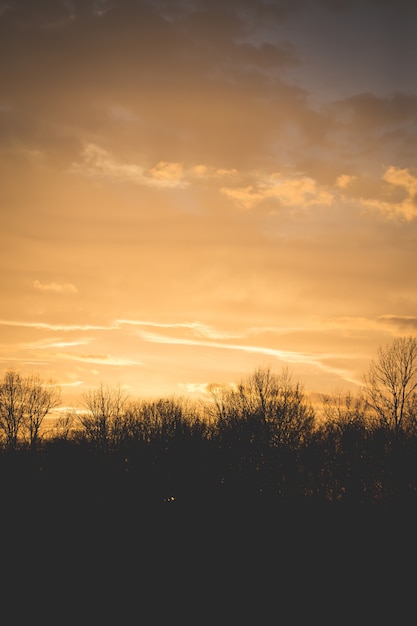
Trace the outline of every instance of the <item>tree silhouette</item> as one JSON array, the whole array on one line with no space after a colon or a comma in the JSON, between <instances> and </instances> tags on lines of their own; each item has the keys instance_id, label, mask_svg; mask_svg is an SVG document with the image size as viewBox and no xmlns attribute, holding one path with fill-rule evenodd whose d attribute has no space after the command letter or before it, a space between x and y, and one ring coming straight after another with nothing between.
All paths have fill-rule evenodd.
<instances>
[{"instance_id":1,"label":"tree silhouette","mask_svg":"<svg viewBox=\"0 0 417 626\"><path fill-rule=\"evenodd\" d=\"M415 419L415 407L416 403L415 392L417 388L417 339L412 336L395 338L391 344L384 347L379 347L377 359L371 362L368 373L364 376L365 392L369 406L381 424L396 433L405 427Z\"/></svg>"},{"instance_id":2,"label":"tree silhouette","mask_svg":"<svg viewBox=\"0 0 417 626\"><path fill-rule=\"evenodd\" d=\"M96 451L106 452L113 446L117 447L119 440L121 429L121 423L125 414L125 410L128 400L128 396L124 393L120 387L112 387L101 384L98 388L90 390L83 395L82 402L83 410L79 412L76 416L88 441L92 444Z\"/></svg>"},{"instance_id":3,"label":"tree silhouette","mask_svg":"<svg viewBox=\"0 0 417 626\"><path fill-rule=\"evenodd\" d=\"M42 430L43 418L58 401L58 389L35 376L25 377L14 371L7 372L0 387L0 431L3 435L0 453L0 471L10 490L17 484L21 498L43 493L45 502L68 501L91 511L100 501L105 510L131 510L134 519L152 510L216 510L265 505L274 508L343 506L351 508L369 506L391 508L398 501L417 508L417 445L414 340L406 338L379 352L379 360L371 365L366 394L355 396L349 392L323 395L320 416L316 413L300 383L294 380L286 367L276 374L269 368L259 368L235 385L212 386L210 398L197 403L177 397L133 401L120 388L101 385L82 396L83 408L67 417L64 425Z\"/></svg>"},{"instance_id":4,"label":"tree silhouette","mask_svg":"<svg viewBox=\"0 0 417 626\"><path fill-rule=\"evenodd\" d=\"M13 370L8 370L0 387L0 429L5 440L7 450L16 450L20 439L28 441L31 448L36 448L39 442L41 430L44 419L52 409L58 406L60 401L60 388L51 382L46 383L36 375L25 377Z\"/></svg>"}]
</instances>

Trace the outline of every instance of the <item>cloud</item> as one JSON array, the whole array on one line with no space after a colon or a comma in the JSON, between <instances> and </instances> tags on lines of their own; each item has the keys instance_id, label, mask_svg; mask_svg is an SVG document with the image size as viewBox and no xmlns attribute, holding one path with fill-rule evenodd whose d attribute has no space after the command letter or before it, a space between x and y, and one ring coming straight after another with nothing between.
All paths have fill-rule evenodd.
<instances>
[{"instance_id":1,"label":"cloud","mask_svg":"<svg viewBox=\"0 0 417 626\"><path fill-rule=\"evenodd\" d=\"M84 384L84 381L76 380L77 381L67 382L59 382L59 386L62 387L78 387ZM57 411L61 412L65 412L74 407L70 407L64 406L65 407L61 407L54 409Z\"/></svg>"},{"instance_id":2,"label":"cloud","mask_svg":"<svg viewBox=\"0 0 417 626\"><path fill-rule=\"evenodd\" d=\"M18 320L8 320L0 319L0 325L5 326L9 326L27 328L41 329L57 331L68 331L68 332L76 330L84 331L99 330L109 330L115 328L114 326L82 324L56 324L44 322L29 322Z\"/></svg>"},{"instance_id":3,"label":"cloud","mask_svg":"<svg viewBox=\"0 0 417 626\"><path fill-rule=\"evenodd\" d=\"M191 330L194 335L200 337L204 337L214 339L218 339L235 338L240 335L229 333L223 331L219 331L205 324L198 322L157 322L141 320L137 320L117 319L114 324L121 325L125 325L145 327L168 329L170 330L175 329L186 329Z\"/></svg>"},{"instance_id":4,"label":"cloud","mask_svg":"<svg viewBox=\"0 0 417 626\"><path fill-rule=\"evenodd\" d=\"M362 201L365 206L379 211L384 214L389 218L396 218L411 221L417 217L417 177L412 175L408 168L399 168L392 166L385 171L383 176L383 180L393 187L402 187L405 195L403 199L397 202L374 198L362 198Z\"/></svg>"},{"instance_id":5,"label":"cloud","mask_svg":"<svg viewBox=\"0 0 417 626\"><path fill-rule=\"evenodd\" d=\"M283 177L279 174L270 177L266 181L267 186L265 193L266 197L278 199L283 206L298 207L308 207L319 204L322 205L330 205L333 200L333 195L325 188L319 185L316 181L309 177L303 176L292 178Z\"/></svg>"},{"instance_id":6,"label":"cloud","mask_svg":"<svg viewBox=\"0 0 417 626\"><path fill-rule=\"evenodd\" d=\"M21 346L27 349L39 349L46 350L54 348L64 348L90 344L92 340L91 338L78 339L72 341L64 340L60 338L50 338L50 339L42 341L27 343Z\"/></svg>"},{"instance_id":7,"label":"cloud","mask_svg":"<svg viewBox=\"0 0 417 626\"><path fill-rule=\"evenodd\" d=\"M191 338L177 337L170 337L145 331L139 331L139 336L145 341L160 344L183 345L208 348L252 353L261 355L270 356L287 363L307 365L311 365L327 372L338 375L346 380L351 380L351 375L347 371L330 364L330 360L340 359L342 355L322 353L318 356L317 355L293 351L282 350L263 346L224 343L216 341L210 341Z\"/></svg>"},{"instance_id":8,"label":"cloud","mask_svg":"<svg viewBox=\"0 0 417 626\"><path fill-rule=\"evenodd\" d=\"M406 328L412 331L417 331L417 316L409 316L387 315L383 315L378 318L378 322L379 322L400 327L402 329Z\"/></svg>"},{"instance_id":9,"label":"cloud","mask_svg":"<svg viewBox=\"0 0 417 626\"><path fill-rule=\"evenodd\" d=\"M208 387L209 383L205 382L201 383L193 383L189 382L187 383L180 383L179 382L178 387L183 390L188 394L199 394L206 395L208 391Z\"/></svg>"},{"instance_id":10,"label":"cloud","mask_svg":"<svg viewBox=\"0 0 417 626\"><path fill-rule=\"evenodd\" d=\"M33 283L33 287L38 290L46 292L65 293L78 293L77 288L71 283L59 283L53 282L47 283L43 283L36 279Z\"/></svg>"},{"instance_id":11,"label":"cloud","mask_svg":"<svg viewBox=\"0 0 417 626\"><path fill-rule=\"evenodd\" d=\"M59 353L60 354L54 355L59 358L86 363L92 363L102 365L115 366L119 367L134 366L144 365L142 361L122 358L109 355L89 354L60 353Z\"/></svg>"},{"instance_id":12,"label":"cloud","mask_svg":"<svg viewBox=\"0 0 417 626\"><path fill-rule=\"evenodd\" d=\"M6 2L1 2L0 5L0 17L6 13L6 12L11 10L11 6Z\"/></svg>"},{"instance_id":13,"label":"cloud","mask_svg":"<svg viewBox=\"0 0 417 626\"><path fill-rule=\"evenodd\" d=\"M265 196L264 194L255 190L253 186L246 186L248 187L230 188L224 187L220 189L220 192L235 201L237 205L246 209L250 209L252 208L264 200Z\"/></svg>"},{"instance_id":14,"label":"cloud","mask_svg":"<svg viewBox=\"0 0 417 626\"><path fill-rule=\"evenodd\" d=\"M223 187L220 191L244 208L248 209L252 208L261 202L270 199L276 200L283 206L290 208L298 208L303 209L311 207L315 205L323 205L328 206L333 203L334 195L325 187L319 185L313 178L306 176L295 176L287 177L280 174L274 174L267 176L260 176L256 188L252 185L238 188Z\"/></svg>"},{"instance_id":15,"label":"cloud","mask_svg":"<svg viewBox=\"0 0 417 626\"><path fill-rule=\"evenodd\" d=\"M240 172L235 168L215 168L201 163L185 168L183 163L175 161L159 161L152 167L147 169L140 165L122 163L107 150L95 144L89 144L84 147L81 161L73 163L71 171L86 176L153 187L168 188L186 188L193 182L209 178L213 181L230 181L228 186L220 186L219 192L233 201L236 205L245 209L251 209L266 200L274 200L284 207L306 209L317 205L330 206L334 200L334 194L325 186L320 184L310 176L293 174L289 176L279 173L267 174L260 172ZM344 175L338 178L335 186L346 187L356 177ZM243 180L244 176L252 181L248 184L232 187L230 183L233 179Z\"/></svg>"},{"instance_id":16,"label":"cloud","mask_svg":"<svg viewBox=\"0 0 417 626\"><path fill-rule=\"evenodd\" d=\"M108 151L97 144L89 143L83 149L81 162L74 162L71 167L71 171L85 176L105 179L116 182L161 187L184 187L188 184L184 179L183 167L181 163L173 162L160 161L153 167L149 169L137 164L122 163Z\"/></svg>"},{"instance_id":17,"label":"cloud","mask_svg":"<svg viewBox=\"0 0 417 626\"><path fill-rule=\"evenodd\" d=\"M235 168L211 168L206 165L202 164L197 165L192 167L190 172L195 176L201 178L213 177L220 178L234 178L239 177L239 171Z\"/></svg>"},{"instance_id":18,"label":"cloud","mask_svg":"<svg viewBox=\"0 0 417 626\"><path fill-rule=\"evenodd\" d=\"M208 167L205 165L201 164L193 167L192 170L193 174L199 177L203 177L207 176L208 172Z\"/></svg>"},{"instance_id":19,"label":"cloud","mask_svg":"<svg viewBox=\"0 0 417 626\"><path fill-rule=\"evenodd\" d=\"M238 173L237 169L233 168L229 169L220 168L215 171L216 176L221 177L225 177L229 178L231 177L235 177L239 174Z\"/></svg>"},{"instance_id":20,"label":"cloud","mask_svg":"<svg viewBox=\"0 0 417 626\"><path fill-rule=\"evenodd\" d=\"M383 179L392 185L403 187L406 193L406 196L402 202L393 205L394 213L404 216L407 221L411 220L417 216L417 177L410 174L409 169L405 168L401 169L399 168L391 167L386 170Z\"/></svg>"},{"instance_id":21,"label":"cloud","mask_svg":"<svg viewBox=\"0 0 417 626\"><path fill-rule=\"evenodd\" d=\"M155 183L157 186L168 187L185 187L188 183L184 179L183 165L180 163L172 163L161 161L150 170L149 171L150 177L149 184Z\"/></svg>"},{"instance_id":22,"label":"cloud","mask_svg":"<svg viewBox=\"0 0 417 626\"><path fill-rule=\"evenodd\" d=\"M338 176L336 180L336 186L341 188L344 189L350 185L350 184L358 177L349 175L343 174L339 176Z\"/></svg>"},{"instance_id":23,"label":"cloud","mask_svg":"<svg viewBox=\"0 0 417 626\"><path fill-rule=\"evenodd\" d=\"M143 184L146 180L143 167L132 164L124 164L119 162L105 149L93 143L89 143L84 148L82 155L82 161L79 163L73 163L71 169L74 173L80 173L86 176L102 178L122 182L130 182L138 184Z\"/></svg>"}]
</instances>

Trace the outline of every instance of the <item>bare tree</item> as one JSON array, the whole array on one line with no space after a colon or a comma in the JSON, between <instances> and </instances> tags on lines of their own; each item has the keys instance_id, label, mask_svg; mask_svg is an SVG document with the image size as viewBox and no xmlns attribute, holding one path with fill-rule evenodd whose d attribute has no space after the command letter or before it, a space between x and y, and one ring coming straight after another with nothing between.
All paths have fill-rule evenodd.
<instances>
[{"instance_id":1,"label":"bare tree","mask_svg":"<svg viewBox=\"0 0 417 626\"><path fill-rule=\"evenodd\" d=\"M53 437L63 440L67 440L70 436L71 432L73 429L77 419L76 415L76 411L70 409L63 415L58 417L56 421L52 430L53 432Z\"/></svg>"},{"instance_id":2,"label":"bare tree","mask_svg":"<svg viewBox=\"0 0 417 626\"><path fill-rule=\"evenodd\" d=\"M367 420L366 409L366 401L361 395L355 396L349 390L345 392L338 390L333 394L322 394L321 396L323 417L326 427L337 431L340 435L353 428L360 430L365 428Z\"/></svg>"},{"instance_id":3,"label":"bare tree","mask_svg":"<svg viewBox=\"0 0 417 626\"><path fill-rule=\"evenodd\" d=\"M24 429L28 435L30 447L33 449L37 447L40 437L41 429L45 418L52 410L58 406L61 400L61 395L60 388L51 381L43 382L36 374L25 379L24 383L26 387L26 404L23 421Z\"/></svg>"},{"instance_id":4,"label":"bare tree","mask_svg":"<svg viewBox=\"0 0 417 626\"><path fill-rule=\"evenodd\" d=\"M417 387L417 340L415 336L395 338L390 346L379 347L377 359L371 362L368 373L364 377L365 393L369 407L381 424L396 432L406 427L408 422L415 419L415 395Z\"/></svg>"},{"instance_id":5,"label":"bare tree","mask_svg":"<svg viewBox=\"0 0 417 626\"><path fill-rule=\"evenodd\" d=\"M310 437L315 427L316 418L314 409L310 402L305 395L303 387L301 383L293 381L292 376L288 368L284 367L277 379L277 392L273 404L270 416L267 418L272 422L275 438L279 443L283 443L296 448Z\"/></svg>"},{"instance_id":6,"label":"bare tree","mask_svg":"<svg viewBox=\"0 0 417 626\"><path fill-rule=\"evenodd\" d=\"M77 418L89 440L99 449L103 451L107 450L111 444L117 443L121 425L127 405L128 397L119 386L113 388L101 384L100 387L89 391L83 396L82 403L85 411L77 413Z\"/></svg>"},{"instance_id":7,"label":"bare tree","mask_svg":"<svg viewBox=\"0 0 417 626\"><path fill-rule=\"evenodd\" d=\"M5 444L8 449L16 449L19 441L28 440L31 447L36 447L40 437L41 428L46 415L60 403L60 388L51 382L45 383L37 376L22 377L17 371L9 370L5 375L0 387L0 429L5 440Z\"/></svg>"},{"instance_id":8,"label":"bare tree","mask_svg":"<svg viewBox=\"0 0 417 626\"><path fill-rule=\"evenodd\" d=\"M216 387L212 394L214 407L217 412L220 428L228 425L232 426L241 421L250 421L253 425L257 424L257 431L259 435L263 434L272 444L286 444L298 446L312 431L315 419L314 410L307 400L300 384L294 382L288 369L284 367L279 375L273 374L269 368L258 367L254 373L236 387L222 388Z\"/></svg>"},{"instance_id":9,"label":"bare tree","mask_svg":"<svg viewBox=\"0 0 417 626\"><path fill-rule=\"evenodd\" d=\"M10 370L5 373L3 381L0 386L0 426L7 449L12 450L17 448L19 436L22 430L25 411L27 393L22 376L16 371Z\"/></svg>"}]
</instances>

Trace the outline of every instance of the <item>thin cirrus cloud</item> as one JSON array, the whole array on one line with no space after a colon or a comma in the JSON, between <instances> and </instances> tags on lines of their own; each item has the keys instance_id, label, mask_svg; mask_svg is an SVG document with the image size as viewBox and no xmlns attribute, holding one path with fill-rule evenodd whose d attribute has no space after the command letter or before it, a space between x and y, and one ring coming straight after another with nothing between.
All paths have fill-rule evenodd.
<instances>
[{"instance_id":1,"label":"thin cirrus cloud","mask_svg":"<svg viewBox=\"0 0 417 626\"><path fill-rule=\"evenodd\" d=\"M133 328L136 336L143 342L156 345L187 346L191 348L213 350L220 353L224 351L250 354L261 357L271 357L282 363L312 366L358 385L358 381L347 369L330 364L336 358L336 354L323 352L318 355L311 352L300 352L247 343L236 343L233 339L247 339L252 335L257 335L267 332L284 332L280 328L250 328L238 333L222 331L200 322L162 322L146 320L118 319L106 326L85 326L69 325L63 328L61 325L17 322L2 320L0 324L22 326L41 330L92 331L90 330L106 331L115 337L125 328ZM144 360L119 355L73 352L71 349L81 345L93 344L95 340L92 336L87 338L78 338L72 341L53 338L26 343L20 347L30 355L42 350L43 360L71 362L87 365L95 365L127 368L146 365ZM179 388L198 390L199 386L191 382L184 386L179 384ZM164 334L143 329L156 328L170 333ZM174 336L169 331L182 331Z\"/></svg>"},{"instance_id":2,"label":"thin cirrus cloud","mask_svg":"<svg viewBox=\"0 0 417 626\"><path fill-rule=\"evenodd\" d=\"M331 354L321 353L320 356L301 352L281 350L268 347L231 343L223 343L212 341L182 337L173 337L145 331L138 331L138 335L144 340L153 343L189 346L208 348L218 350L228 350L238 352L243 352L272 357L279 360L281 363L311 365L325 371L349 381L355 384L359 384L359 381L353 377L348 370L329 365L325 362L335 358L336 354ZM337 357L341 358L340 352Z\"/></svg>"},{"instance_id":3,"label":"thin cirrus cloud","mask_svg":"<svg viewBox=\"0 0 417 626\"><path fill-rule=\"evenodd\" d=\"M70 323L66 324L62 323L63 324L44 322L37 322L18 320L14 320L0 319L0 326L6 326L36 329L58 331L80 331L103 330L108 330L110 326L106 325L80 324L74 324Z\"/></svg>"},{"instance_id":4,"label":"thin cirrus cloud","mask_svg":"<svg viewBox=\"0 0 417 626\"><path fill-rule=\"evenodd\" d=\"M19 360L28 367L44 368L49 377L54 377L55 368L65 368L66 373L60 374L60 384L71 394L88 386L93 386L100 380L113 384L116 375L127 382L127 388L135 395L143 373L156 366L162 376L176 362L175 351L180 350L183 358L198 363L198 358L214 363L228 363L233 372L242 362L275 364L274 368L289 366L311 377L313 371L319 372L336 386L349 384L356 388L361 386L361 373L355 359L365 362L366 351L363 347L352 355L345 343L345 349L336 351L328 340L324 343L326 334L344 332L347 327L356 328L356 333L375 333L380 329L389 329L398 334L401 328L411 328L414 321L410 319L397 319L388 315L387 319L336 319L301 325L278 327L261 326L242 328L238 331L225 331L214 326L196 321L185 322L130 319L116 319L105 325L70 325L6 322L10 325L19 325L37 332L89 332L87 337L77 337L72 340L55 336L19 345ZM176 383L176 392L206 396L213 381L219 377L211 366L206 369L195 368L192 374ZM292 349L287 334L304 337L304 350ZM323 337L321 348L317 349L310 340L314 335ZM89 352L80 352L76 347L89 344ZM230 374L224 374L220 377L225 383L231 381ZM145 387L151 395L158 393L151 387ZM76 385L69 384L75 380L83 382ZM2 358L5 365L13 361Z\"/></svg>"},{"instance_id":5,"label":"thin cirrus cloud","mask_svg":"<svg viewBox=\"0 0 417 626\"><path fill-rule=\"evenodd\" d=\"M42 340L34 342L28 342L19 346L25 349L36 350L46 350L55 349L70 348L90 344L93 338L84 338L73 340L64 340L60 338L52 338L50 339Z\"/></svg>"},{"instance_id":6,"label":"thin cirrus cloud","mask_svg":"<svg viewBox=\"0 0 417 626\"><path fill-rule=\"evenodd\" d=\"M125 358L111 355L89 354L70 353L69 352L55 354L55 358L79 362L86 364L95 364L109 366L123 367L138 366L143 365L143 362L139 360Z\"/></svg>"},{"instance_id":7,"label":"thin cirrus cloud","mask_svg":"<svg viewBox=\"0 0 417 626\"><path fill-rule=\"evenodd\" d=\"M172 329L182 329L191 331L195 335L199 337L204 337L214 339L227 339L240 337L242 333L220 331L208 325L197 322L160 322L148 320L136 320L120 319L115 321L116 326L150 327L174 330Z\"/></svg>"},{"instance_id":8,"label":"thin cirrus cloud","mask_svg":"<svg viewBox=\"0 0 417 626\"><path fill-rule=\"evenodd\" d=\"M54 282L44 283L38 280L33 280L33 287L37 290L42 292L57 293L78 293L77 287L71 283L60 283Z\"/></svg>"}]
</instances>

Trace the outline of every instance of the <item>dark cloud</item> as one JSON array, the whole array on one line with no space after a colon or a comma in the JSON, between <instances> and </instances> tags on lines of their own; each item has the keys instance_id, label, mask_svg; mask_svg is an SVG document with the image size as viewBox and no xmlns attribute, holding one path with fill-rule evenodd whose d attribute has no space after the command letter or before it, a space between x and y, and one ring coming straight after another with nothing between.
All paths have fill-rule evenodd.
<instances>
[{"instance_id":1,"label":"dark cloud","mask_svg":"<svg viewBox=\"0 0 417 626\"><path fill-rule=\"evenodd\" d=\"M96 136L117 142L117 119L109 119L105 112L117 106L128 110L131 117L130 138L132 146L146 142L148 147L164 145L164 159L181 159L186 154L197 159L204 157L222 166L236 166L235 155L239 154L241 159L259 152L281 128L288 113L294 119L303 112L302 91L290 85L284 78L284 71L297 63L296 51L286 39L276 43L246 40L253 26L275 12L275 19L283 19L277 5L261 2L234 3L182 2L166 3L120 0L101 4L101 14L95 2L43 2L36 4L17 0L0 21L0 71L4 99L13 109L3 133L20 141L30 141L43 136L44 147L64 140L63 146L68 145L72 133L75 140Z\"/></svg>"},{"instance_id":2,"label":"dark cloud","mask_svg":"<svg viewBox=\"0 0 417 626\"><path fill-rule=\"evenodd\" d=\"M68 3L57 0L40 0L35 3L28 0L10 0L3 9L1 25L13 29L17 32L33 29L42 29L51 28L62 24L71 17L72 12Z\"/></svg>"},{"instance_id":3,"label":"dark cloud","mask_svg":"<svg viewBox=\"0 0 417 626\"><path fill-rule=\"evenodd\" d=\"M388 324L396 326L403 330L407 329L413 331L417 331L417 317L407 316L403 316L385 315L378 318L378 321L384 324Z\"/></svg>"},{"instance_id":4,"label":"dark cloud","mask_svg":"<svg viewBox=\"0 0 417 626\"><path fill-rule=\"evenodd\" d=\"M393 7L397 9L415 8L415 4L414 0L317 0L317 3L322 5L328 9L338 12L342 12L350 10L357 7L363 7L367 5L383 7Z\"/></svg>"},{"instance_id":5,"label":"dark cloud","mask_svg":"<svg viewBox=\"0 0 417 626\"><path fill-rule=\"evenodd\" d=\"M362 168L364 158L372 154L376 162L386 161L389 154L399 166L413 150L416 116L416 96L399 93L386 100L369 92L342 99L319 112L310 105L308 90L293 78L292 71L304 62L294 28L285 31L289 18L297 19L302 14L310 16L308 45L315 45L313 33L330 32L335 24L318 27L332 10L349 10L342 2L301 2L254 0L224 2L217 0L147 0L41 0L35 3L28 0L14 0L0 18L0 76L2 83L2 105L9 107L9 113L2 113L2 140L39 144L56 154L77 148L82 142L91 140L109 147L123 143L125 152L140 150L155 158L182 160L186 157L222 167L242 167L253 161L278 166L285 160L311 171L323 169L334 161L334 143L345 142L346 168L355 163ZM126 111L124 118L112 114L117 109ZM338 40L336 30L330 40Z\"/></svg>"},{"instance_id":6,"label":"dark cloud","mask_svg":"<svg viewBox=\"0 0 417 626\"><path fill-rule=\"evenodd\" d=\"M387 97L380 97L370 93L361 93L334 103L330 106L335 115L336 119L340 119L344 123L351 123L354 128L361 132L368 130L378 129L397 126L406 122L410 121L417 125L417 96L413 94L397 94Z\"/></svg>"},{"instance_id":7,"label":"dark cloud","mask_svg":"<svg viewBox=\"0 0 417 626\"><path fill-rule=\"evenodd\" d=\"M338 145L340 153L342 146L346 164L350 172L362 176L380 172L382 166L393 165L397 167L408 167L417 139L417 96L413 94L396 94L384 97L379 96L369 93L362 93L354 96L337 101L325 108L327 123L328 150L330 153L332 145Z\"/></svg>"}]
</instances>

